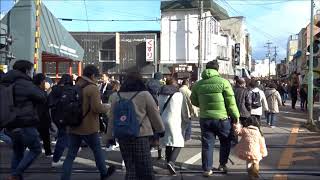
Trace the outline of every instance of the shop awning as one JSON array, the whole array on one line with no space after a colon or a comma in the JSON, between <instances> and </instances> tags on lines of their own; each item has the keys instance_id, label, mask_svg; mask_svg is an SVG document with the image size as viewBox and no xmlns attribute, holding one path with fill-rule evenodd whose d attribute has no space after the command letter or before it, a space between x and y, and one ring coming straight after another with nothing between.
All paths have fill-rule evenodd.
<instances>
[{"instance_id":1,"label":"shop awning","mask_svg":"<svg viewBox=\"0 0 320 180\"><path fill-rule=\"evenodd\" d=\"M8 32L13 38L13 42L11 47L11 51L17 59L21 59L30 60L32 63L34 58L35 40L36 32L35 34L36 20L35 21L36 13L36 6L35 1L27 0L21 0L15 4L11 10L4 16L1 22L8 26ZM42 54L49 54L57 56L62 59L66 58L73 61L82 61L84 54L84 50L62 25L53 15L42 2L41 6L40 17L40 32L40 36L39 57L39 61L41 61Z\"/></svg>"}]
</instances>

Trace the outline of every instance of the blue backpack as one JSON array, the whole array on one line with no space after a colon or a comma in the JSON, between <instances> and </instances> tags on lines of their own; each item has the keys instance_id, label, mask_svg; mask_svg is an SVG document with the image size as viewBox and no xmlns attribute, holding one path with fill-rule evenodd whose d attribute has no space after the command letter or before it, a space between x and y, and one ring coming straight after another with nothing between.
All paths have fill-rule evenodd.
<instances>
[{"instance_id":1,"label":"blue backpack","mask_svg":"<svg viewBox=\"0 0 320 180\"><path fill-rule=\"evenodd\" d=\"M115 138L121 139L134 138L139 136L141 123L140 125L138 118L137 120L137 118L133 102L132 101L139 93L140 92L136 92L130 99L125 99L121 97L119 93L117 93L119 97L119 101L115 104L113 111L113 116L114 120L113 125L113 134Z\"/></svg>"}]
</instances>

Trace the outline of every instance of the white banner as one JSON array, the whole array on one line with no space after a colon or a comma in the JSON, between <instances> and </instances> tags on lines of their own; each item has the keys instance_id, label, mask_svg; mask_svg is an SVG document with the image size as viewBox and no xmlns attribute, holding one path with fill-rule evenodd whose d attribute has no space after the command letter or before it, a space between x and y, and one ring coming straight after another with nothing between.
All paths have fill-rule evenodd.
<instances>
[{"instance_id":1,"label":"white banner","mask_svg":"<svg viewBox=\"0 0 320 180\"><path fill-rule=\"evenodd\" d=\"M149 62L153 62L154 60L154 39L146 39L146 61Z\"/></svg>"}]
</instances>

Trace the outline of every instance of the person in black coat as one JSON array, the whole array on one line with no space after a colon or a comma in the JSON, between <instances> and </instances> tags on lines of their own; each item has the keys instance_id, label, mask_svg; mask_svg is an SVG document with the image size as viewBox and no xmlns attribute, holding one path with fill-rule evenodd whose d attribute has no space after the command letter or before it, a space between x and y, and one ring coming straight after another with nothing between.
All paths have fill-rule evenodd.
<instances>
[{"instance_id":1,"label":"person in black coat","mask_svg":"<svg viewBox=\"0 0 320 180\"><path fill-rule=\"evenodd\" d=\"M251 115L251 108L252 110L251 104L252 102L249 90L246 87L246 83L244 79L243 78L239 78L236 82L235 95L236 102L240 113L240 120L241 124L244 124L248 117L249 118Z\"/></svg>"},{"instance_id":2,"label":"person in black coat","mask_svg":"<svg viewBox=\"0 0 320 180\"><path fill-rule=\"evenodd\" d=\"M2 77L2 83L5 85L15 84L14 88L15 100L15 108L18 108L16 119L7 125L7 131L13 142L12 148L13 152L11 164L11 170L9 179L16 179L18 180L23 179L23 173L32 163L38 157L41 152L41 145L38 132L36 128L39 123L39 119L37 111L35 105L42 104L46 102L46 94L33 84L32 80L33 70L33 65L30 61L24 60L17 60L13 66L13 70L11 70ZM26 148L30 149L26 153Z\"/></svg>"},{"instance_id":3,"label":"person in black coat","mask_svg":"<svg viewBox=\"0 0 320 180\"><path fill-rule=\"evenodd\" d=\"M51 156L52 154L51 147L50 132L51 122L51 118L49 112L49 107L47 101L46 103L37 105L37 110L40 121L40 123L37 129L38 129L40 136L43 142L43 146L45 151L45 155L47 156ZM45 90L45 87L46 77L44 74L40 73L38 74L36 74L33 79L34 84L42 91L47 94Z\"/></svg>"},{"instance_id":4,"label":"person in black coat","mask_svg":"<svg viewBox=\"0 0 320 180\"><path fill-rule=\"evenodd\" d=\"M158 72L154 74L154 78L149 80L146 84L146 87L147 89L153 97L157 105L158 105L158 99L159 93L161 89L162 85L161 85L160 81L163 77L162 73L160 72Z\"/></svg>"}]
</instances>

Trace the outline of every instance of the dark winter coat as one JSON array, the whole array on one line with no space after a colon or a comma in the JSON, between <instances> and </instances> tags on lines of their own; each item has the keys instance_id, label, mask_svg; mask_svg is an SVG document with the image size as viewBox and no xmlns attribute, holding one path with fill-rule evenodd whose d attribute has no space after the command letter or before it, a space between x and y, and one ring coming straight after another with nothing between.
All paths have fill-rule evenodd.
<instances>
[{"instance_id":1,"label":"dark winter coat","mask_svg":"<svg viewBox=\"0 0 320 180\"><path fill-rule=\"evenodd\" d=\"M47 129L51 127L51 117L50 117L48 101L44 102L46 103L41 104L37 104L37 110L40 121L40 126L39 124L38 128L43 129ZM44 93L46 94L47 93L43 90L39 88ZM48 97L49 96L46 96L46 100Z\"/></svg>"},{"instance_id":2,"label":"dark winter coat","mask_svg":"<svg viewBox=\"0 0 320 180\"><path fill-rule=\"evenodd\" d=\"M251 113L251 108L252 110L251 103L252 105L250 93L245 87L238 87L236 88L235 89L235 95L236 103L240 113L240 117L242 117L246 118L250 117Z\"/></svg>"},{"instance_id":3,"label":"dark winter coat","mask_svg":"<svg viewBox=\"0 0 320 180\"><path fill-rule=\"evenodd\" d=\"M147 89L153 97L153 98L156 102L157 106L158 104L158 97L161 90L161 86L162 88L160 81L161 80L154 79L150 79L146 84Z\"/></svg>"},{"instance_id":4,"label":"dark winter coat","mask_svg":"<svg viewBox=\"0 0 320 180\"><path fill-rule=\"evenodd\" d=\"M42 104L46 102L46 93L40 90L37 86L33 84L32 79L25 74L16 70L12 70L3 76L2 81L6 86L10 84L15 83L14 91L16 108L19 108L16 120L8 125L9 128L26 127L37 127L39 124L39 119L36 107L34 107L38 104Z\"/></svg>"}]
</instances>

